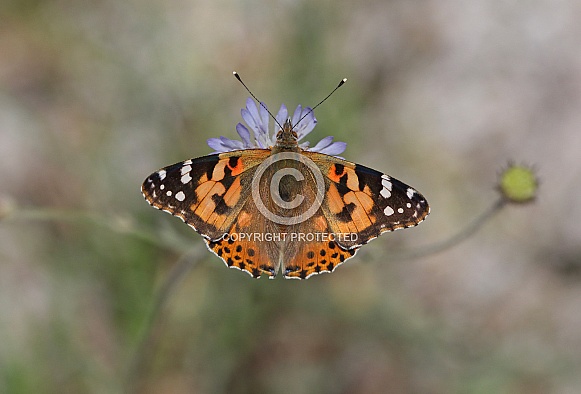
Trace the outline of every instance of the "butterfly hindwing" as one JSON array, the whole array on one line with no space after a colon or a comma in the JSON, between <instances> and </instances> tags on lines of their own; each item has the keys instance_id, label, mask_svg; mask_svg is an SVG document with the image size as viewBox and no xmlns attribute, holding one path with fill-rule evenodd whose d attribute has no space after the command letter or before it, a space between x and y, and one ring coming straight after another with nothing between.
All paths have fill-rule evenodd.
<instances>
[{"instance_id":1,"label":"butterfly hindwing","mask_svg":"<svg viewBox=\"0 0 581 394\"><path fill-rule=\"evenodd\" d=\"M276 274L276 268L265 249L265 243L256 241L250 237L256 233L246 232L247 223L253 219L249 212L243 210L229 232L221 239L214 241L205 239L209 250L210 250L223 260L228 267L242 270L257 278L264 274L272 279Z\"/></svg>"},{"instance_id":2,"label":"butterfly hindwing","mask_svg":"<svg viewBox=\"0 0 581 394\"><path fill-rule=\"evenodd\" d=\"M284 278L305 279L316 274L332 272L340 265L348 259L354 256L358 248L345 249L339 245L339 239L334 236L324 215L320 212L308 220L306 227L307 231L314 231L317 236L300 243L294 248L292 256L286 259L283 269Z\"/></svg>"}]
</instances>

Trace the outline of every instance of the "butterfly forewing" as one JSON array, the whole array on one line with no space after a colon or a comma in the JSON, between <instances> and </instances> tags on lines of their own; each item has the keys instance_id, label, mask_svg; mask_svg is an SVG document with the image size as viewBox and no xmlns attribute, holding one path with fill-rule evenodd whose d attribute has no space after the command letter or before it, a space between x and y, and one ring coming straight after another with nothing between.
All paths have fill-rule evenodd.
<instances>
[{"instance_id":1,"label":"butterfly forewing","mask_svg":"<svg viewBox=\"0 0 581 394\"><path fill-rule=\"evenodd\" d=\"M385 232L417 225L429 214L429 206L425 198L413 188L394 178L372 169L334 157L317 153L304 152L314 161L318 164L328 181L326 198L322 208L333 232L355 234L354 236L338 241L341 246L347 249L361 246Z\"/></svg>"},{"instance_id":2,"label":"butterfly forewing","mask_svg":"<svg viewBox=\"0 0 581 394\"><path fill-rule=\"evenodd\" d=\"M228 232L250 194L250 190L244 186L253 173L253 169L269 154L269 150L253 149L205 156L197 159L192 159L163 168L149 176L142 185L142 192L147 201L153 206L180 218L206 238L212 240L220 239Z\"/></svg>"}]
</instances>

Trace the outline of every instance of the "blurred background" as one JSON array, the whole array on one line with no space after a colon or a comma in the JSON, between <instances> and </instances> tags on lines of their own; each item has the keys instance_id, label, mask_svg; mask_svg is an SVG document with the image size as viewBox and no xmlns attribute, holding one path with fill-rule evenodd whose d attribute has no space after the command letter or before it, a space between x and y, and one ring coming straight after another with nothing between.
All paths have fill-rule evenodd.
<instances>
[{"instance_id":1,"label":"blurred background","mask_svg":"<svg viewBox=\"0 0 581 394\"><path fill-rule=\"evenodd\" d=\"M0 392L7 393L570 393L581 392L581 112L581 5L573 0L521 2L280 0L276 1L65 1L0 1ZM151 208L141 196L140 185L147 175L165 165L212 152L205 139L222 135L237 139L235 127L248 94L231 75L236 69L256 95L276 112L279 106L314 105L345 76L349 81L315 112L319 123L308 138L313 143L328 135L349 143L343 157L398 177L424 193L433 212L419 227L382 236L332 274L316 276L306 281L254 280L207 252L201 237L175 218ZM533 166L542 183L534 204L506 206L474 235L451 249L414 258L409 257L462 231L498 200L497 175L511 160Z\"/></svg>"}]
</instances>

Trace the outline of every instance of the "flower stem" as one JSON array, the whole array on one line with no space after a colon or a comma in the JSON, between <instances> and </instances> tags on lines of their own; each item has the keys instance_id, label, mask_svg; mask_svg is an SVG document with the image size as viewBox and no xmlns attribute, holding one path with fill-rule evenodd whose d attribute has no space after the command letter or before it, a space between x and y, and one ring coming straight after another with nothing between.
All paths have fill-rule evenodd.
<instances>
[{"instance_id":1,"label":"flower stem","mask_svg":"<svg viewBox=\"0 0 581 394\"><path fill-rule=\"evenodd\" d=\"M393 258L399 260L406 259L414 259L442 252L459 244L473 235L487 222L505 207L507 202L504 198L499 199L479 216L477 217L465 227L460 229L456 234L442 241L437 242L433 244L425 246L415 251L405 251Z\"/></svg>"}]
</instances>

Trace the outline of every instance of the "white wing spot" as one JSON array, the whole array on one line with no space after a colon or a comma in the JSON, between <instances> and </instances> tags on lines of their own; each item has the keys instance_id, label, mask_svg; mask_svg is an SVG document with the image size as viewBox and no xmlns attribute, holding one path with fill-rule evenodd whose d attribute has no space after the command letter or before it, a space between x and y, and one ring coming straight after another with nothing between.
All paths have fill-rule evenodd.
<instances>
[{"instance_id":1,"label":"white wing spot","mask_svg":"<svg viewBox=\"0 0 581 394\"><path fill-rule=\"evenodd\" d=\"M407 208L411 208L411 203L407 202L409 203L406 204Z\"/></svg>"},{"instance_id":2,"label":"white wing spot","mask_svg":"<svg viewBox=\"0 0 581 394\"><path fill-rule=\"evenodd\" d=\"M163 184L161 185L160 186L160 190L164 190L165 189L165 185Z\"/></svg>"},{"instance_id":3,"label":"white wing spot","mask_svg":"<svg viewBox=\"0 0 581 394\"><path fill-rule=\"evenodd\" d=\"M183 192L184 191L179 191L181 192L176 193L175 198L179 201L184 201L186 196L185 195Z\"/></svg>"},{"instance_id":4,"label":"white wing spot","mask_svg":"<svg viewBox=\"0 0 581 394\"><path fill-rule=\"evenodd\" d=\"M392 184L389 179L389 178L384 175L382 177L382 186L383 186L390 191L392 190Z\"/></svg>"},{"instance_id":5,"label":"white wing spot","mask_svg":"<svg viewBox=\"0 0 581 394\"><path fill-rule=\"evenodd\" d=\"M415 190L411 188L408 188L406 193L409 199L412 199L414 194L415 194Z\"/></svg>"},{"instance_id":6,"label":"white wing spot","mask_svg":"<svg viewBox=\"0 0 581 394\"><path fill-rule=\"evenodd\" d=\"M192 180L192 178L189 173L184 174L181 178L181 182L184 184L186 184Z\"/></svg>"},{"instance_id":7,"label":"white wing spot","mask_svg":"<svg viewBox=\"0 0 581 394\"><path fill-rule=\"evenodd\" d=\"M387 216L392 216L390 215L394 214L394 212L393 208L389 207L391 206L386 206L386 208L384 210L384 214Z\"/></svg>"},{"instance_id":8,"label":"white wing spot","mask_svg":"<svg viewBox=\"0 0 581 394\"><path fill-rule=\"evenodd\" d=\"M386 175L385 174L381 176L382 180L381 183L383 187L384 188L380 191L380 195L385 198L389 198L391 195L392 187L392 183L390 182L390 178Z\"/></svg>"},{"instance_id":9,"label":"white wing spot","mask_svg":"<svg viewBox=\"0 0 581 394\"><path fill-rule=\"evenodd\" d=\"M166 171L164 170L160 170L159 172L158 170L158 175L161 181L162 180L166 177Z\"/></svg>"},{"instance_id":10,"label":"white wing spot","mask_svg":"<svg viewBox=\"0 0 581 394\"><path fill-rule=\"evenodd\" d=\"M190 165L186 165L181 168L181 175L184 175L188 173L192 170L192 167Z\"/></svg>"},{"instance_id":11,"label":"white wing spot","mask_svg":"<svg viewBox=\"0 0 581 394\"><path fill-rule=\"evenodd\" d=\"M399 214L402 214L404 211L404 209L400 207L401 208L397 208L399 209L397 210Z\"/></svg>"},{"instance_id":12,"label":"white wing spot","mask_svg":"<svg viewBox=\"0 0 581 394\"><path fill-rule=\"evenodd\" d=\"M192 164L192 160L190 159L185 161L184 160L183 165L190 165Z\"/></svg>"},{"instance_id":13,"label":"white wing spot","mask_svg":"<svg viewBox=\"0 0 581 394\"><path fill-rule=\"evenodd\" d=\"M167 196L171 196L172 195L172 191L170 190L169 189L166 193Z\"/></svg>"}]
</instances>

